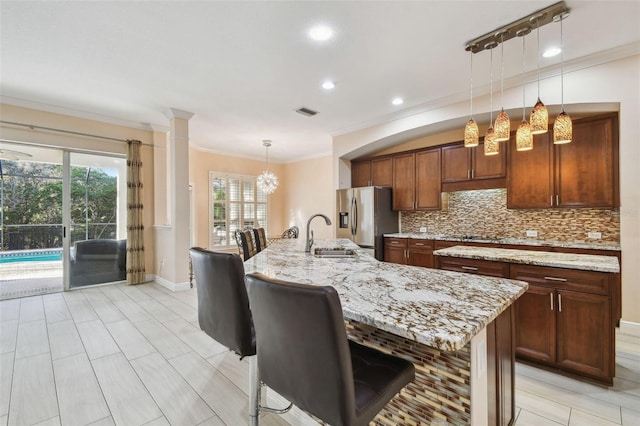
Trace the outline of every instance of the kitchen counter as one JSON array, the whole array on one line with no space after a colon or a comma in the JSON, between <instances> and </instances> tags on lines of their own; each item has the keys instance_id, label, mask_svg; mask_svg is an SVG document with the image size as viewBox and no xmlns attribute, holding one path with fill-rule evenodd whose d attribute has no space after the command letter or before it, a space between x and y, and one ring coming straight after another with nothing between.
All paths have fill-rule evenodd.
<instances>
[{"instance_id":1,"label":"kitchen counter","mask_svg":"<svg viewBox=\"0 0 640 426\"><path fill-rule=\"evenodd\" d=\"M526 291L528 285L521 281L463 274L447 271L379 262L349 240L317 241L313 247L334 247L338 245L355 249L355 258L319 258L304 252L304 240L280 240L245 262L245 273L259 272L281 280L320 285L330 285L336 288L340 296L345 318L358 321L441 350L452 351L461 349L481 330Z\"/></svg>"},{"instance_id":2,"label":"kitchen counter","mask_svg":"<svg viewBox=\"0 0 640 426\"><path fill-rule=\"evenodd\" d=\"M425 239L431 240L469 242L497 244L510 245L522 245L547 247L602 250L621 251L620 244L611 243L578 241L553 241L529 239L503 238L473 237L452 236L446 235L422 233L387 233L383 237L402 238Z\"/></svg>"},{"instance_id":3,"label":"kitchen counter","mask_svg":"<svg viewBox=\"0 0 640 426\"><path fill-rule=\"evenodd\" d=\"M402 424L489 424L491 418L504 417L500 424L508 424L514 421L515 408L512 383L515 375L512 326L514 319L513 302L527 290L526 282L388 263L379 261L349 240L316 241L314 248L346 247L355 250L356 256L351 258L320 258L304 252L304 240L291 239L275 241L264 250L244 263L246 273L258 272L277 279L309 284L334 286L340 296L347 333L352 340L410 360L416 367L416 378L387 405L374 420L375 425ZM507 409L497 414L496 400L501 400ZM500 380L492 373L500 369Z\"/></svg>"},{"instance_id":4,"label":"kitchen counter","mask_svg":"<svg viewBox=\"0 0 640 426\"><path fill-rule=\"evenodd\" d=\"M435 250L433 254L439 256L453 257L494 261L552 267L613 273L620 273L620 268L618 258L614 256L608 256L577 254L537 251L509 249L492 248L468 246L456 246L443 249Z\"/></svg>"}]
</instances>

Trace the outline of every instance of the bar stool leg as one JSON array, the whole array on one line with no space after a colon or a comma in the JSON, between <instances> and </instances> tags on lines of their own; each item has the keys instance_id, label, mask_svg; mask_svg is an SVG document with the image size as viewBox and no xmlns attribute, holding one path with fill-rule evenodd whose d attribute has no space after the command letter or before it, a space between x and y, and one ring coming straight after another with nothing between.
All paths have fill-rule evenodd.
<instances>
[{"instance_id":1,"label":"bar stool leg","mask_svg":"<svg viewBox=\"0 0 640 426\"><path fill-rule=\"evenodd\" d=\"M251 426L258 426L259 424L260 389L259 370L258 371L257 355L247 357L249 358L249 413Z\"/></svg>"}]
</instances>

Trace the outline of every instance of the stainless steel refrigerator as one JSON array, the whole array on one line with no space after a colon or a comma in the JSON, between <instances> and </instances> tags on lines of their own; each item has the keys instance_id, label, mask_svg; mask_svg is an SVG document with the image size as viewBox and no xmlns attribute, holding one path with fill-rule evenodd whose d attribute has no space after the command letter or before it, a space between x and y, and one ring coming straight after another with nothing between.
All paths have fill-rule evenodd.
<instances>
[{"instance_id":1,"label":"stainless steel refrigerator","mask_svg":"<svg viewBox=\"0 0 640 426\"><path fill-rule=\"evenodd\" d=\"M350 239L361 247L373 249L376 259L384 261L384 248L383 233L398 233L398 212L392 211L392 192L391 188L371 187L362 187L358 188L344 189L337 190L336 237Z\"/></svg>"}]
</instances>

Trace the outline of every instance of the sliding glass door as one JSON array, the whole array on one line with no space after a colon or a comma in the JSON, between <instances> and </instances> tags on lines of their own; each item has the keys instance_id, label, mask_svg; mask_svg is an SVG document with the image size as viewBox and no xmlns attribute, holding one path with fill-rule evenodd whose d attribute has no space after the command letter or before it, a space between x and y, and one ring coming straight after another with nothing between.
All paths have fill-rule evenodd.
<instances>
[{"instance_id":1,"label":"sliding glass door","mask_svg":"<svg viewBox=\"0 0 640 426\"><path fill-rule=\"evenodd\" d=\"M80 153L70 153L70 197L69 222L70 250L69 287L73 288L89 285L126 280L126 160L122 158L106 157L99 155Z\"/></svg>"},{"instance_id":2,"label":"sliding glass door","mask_svg":"<svg viewBox=\"0 0 640 426\"><path fill-rule=\"evenodd\" d=\"M0 299L6 299L62 291L66 288L74 288L96 284L125 280L126 252L126 163L125 158L72 152L64 150L1 141L0 149Z\"/></svg>"}]
</instances>

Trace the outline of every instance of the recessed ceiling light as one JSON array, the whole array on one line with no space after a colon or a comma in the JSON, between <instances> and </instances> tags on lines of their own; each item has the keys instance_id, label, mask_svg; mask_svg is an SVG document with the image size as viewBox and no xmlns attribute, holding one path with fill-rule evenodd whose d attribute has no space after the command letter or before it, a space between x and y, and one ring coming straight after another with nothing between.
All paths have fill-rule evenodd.
<instances>
[{"instance_id":1,"label":"recessed ceiling light","mask_svg":"<svg viewBox=\"0 0 640 426\"><path fill-rule=\"evenodd\" d=\"M329 39L333 36L333 31L330 27L323 25L318 25L313 27L309 30L308 34L313 40L320 41L325 41Z\"/></svg>"},{"instance_id":2,"label":"recessed ceiling light","mask_svg":"<svg viewBox=\"0 0 640 426\"><path fill-rule=\"evenodd\" d=\"M326 90L330 90L334 88L335 88L335 83L332 81L326 81L322 83L322 88Z\"/></svg>"},{"instance_id":3,"label":"recessed ceiling light","mask_svg":"<svg viewBox=\"0 0 640 426\"><path fill-rule=\"evenodd\" d=\"M398 97L392 100L392 104L395 105L399 105L403 104L404 100L402 98Z\"/></svg>"},{"instance_id":4,"label":"recessed ceiling light","mask_svg":"<svg viewBox=\"0 0 640 426\"><path fill-rule=\"evenodd\" d=\"M542 56L546 58L548 58L556 56L561 53L561 49L557 47L552 47L546 50L545 50Z\"/></svg>"}]
</instances>

